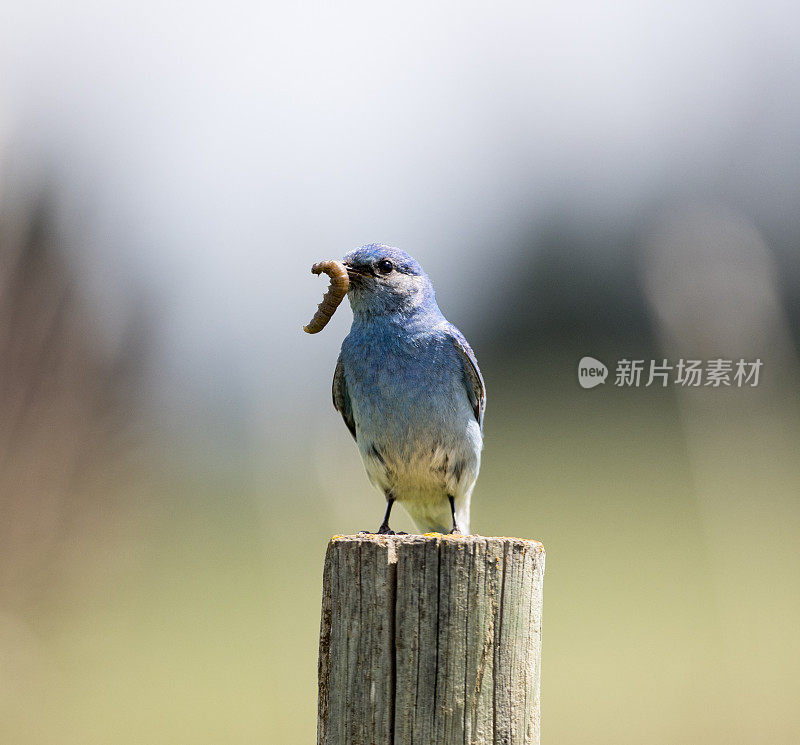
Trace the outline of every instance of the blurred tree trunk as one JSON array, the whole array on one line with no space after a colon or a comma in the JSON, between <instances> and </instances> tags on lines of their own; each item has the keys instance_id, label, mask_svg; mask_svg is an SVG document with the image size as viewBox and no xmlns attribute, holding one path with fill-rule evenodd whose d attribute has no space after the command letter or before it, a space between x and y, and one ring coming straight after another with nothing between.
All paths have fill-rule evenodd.
<instances>
[{"instance_id":1,"label":"blurred tree trunk","mask_svg":"<svg viewBox=\"0 0 800 745\"><path fill-rule=\"evenodd\" d=\"M129 338L112 345L103 335L102 319L82 298L64 247L68 238L58 231L47 195L42 195L26 210L6 211L0 202L0 607L20 608L37 596L59 565L59 550L74 536L76 525L89 516L94 521L99 514L108 516L113 483L125 473L126 431L135 415L134 385L142 355L141 334L132 332Z\"/></svg>"}]
</instances>

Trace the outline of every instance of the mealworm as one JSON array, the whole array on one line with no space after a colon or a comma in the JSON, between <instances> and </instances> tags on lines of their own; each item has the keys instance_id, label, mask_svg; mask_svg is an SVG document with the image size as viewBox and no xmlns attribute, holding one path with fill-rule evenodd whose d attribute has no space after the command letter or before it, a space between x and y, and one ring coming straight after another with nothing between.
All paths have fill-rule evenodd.
<instances>
[{"instance_id":1,"label":"mealworm","mask_svg":"<svg viewBox=\"0 0 800 745\"><path fill-rule=\"evenodd\" d=\"M313 274L325 273L330 277L331 281L330 285L310 322L302 328L307 333L311 334L320 332L327 324L348 291L349 281L347 270L341 262L336 260L329 260L314 264L311 269Z\"/></svg>"}]
</instances>

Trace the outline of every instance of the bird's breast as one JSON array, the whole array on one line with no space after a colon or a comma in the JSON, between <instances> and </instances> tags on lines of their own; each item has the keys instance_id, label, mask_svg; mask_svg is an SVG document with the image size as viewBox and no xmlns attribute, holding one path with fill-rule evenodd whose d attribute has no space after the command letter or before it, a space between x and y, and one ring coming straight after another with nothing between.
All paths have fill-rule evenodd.
<instances>
[{"instance_id":1,"label":"bird's breast","mask_svg":"<svg viewBox=\"0 0 800 745\"><path fill-rule=\"evenodd\" d=\"M436 436L449 429L463 429L465 419L471 412L461 367L453 348L437 338L376 338L368 335L351 342L348 349L343 348L342 358L346 382L357 427L377 428L395 438Z\"/></svg>"}]
</instances>

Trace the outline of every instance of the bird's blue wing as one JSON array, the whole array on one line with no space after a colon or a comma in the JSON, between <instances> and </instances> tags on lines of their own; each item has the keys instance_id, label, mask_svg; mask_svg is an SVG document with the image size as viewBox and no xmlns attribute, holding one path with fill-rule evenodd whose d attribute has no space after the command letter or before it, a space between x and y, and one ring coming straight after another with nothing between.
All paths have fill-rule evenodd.
<instances>
[{"instance_id":1,"label":"bird's blue wing","mask_svg":"<svg viewBox=\"0 0 800 745\"><path fill-rule=\"evenodd\" d=\"M465 386L477 421L482 429L486 402L486 392L483 378L473 351L465 338L458 329L450 324L448 330L448 334L455 346L461 359Z\"/></svg>"},{"instance_id":2,"label":"bird's blue wing","mask_svg":"<svg viewBox=\"0 0 800 745\"><path fill-rule=\"evenodd\" d=\"M356 429L352 409L350 397L347 388L341 357L341 355L337 362L334 374L332 388L332 396L334 408L339 411L354 440L356 439Z\"/></svg>"}]
</instances>

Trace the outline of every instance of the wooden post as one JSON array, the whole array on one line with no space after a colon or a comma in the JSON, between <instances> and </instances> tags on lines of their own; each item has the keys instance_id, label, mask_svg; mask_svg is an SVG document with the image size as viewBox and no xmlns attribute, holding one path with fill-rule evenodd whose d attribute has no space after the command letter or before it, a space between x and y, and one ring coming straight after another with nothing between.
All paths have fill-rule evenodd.
<instances>
[{"instance_id":1,"label":"wooden post","mask_svg":"<svg viewBox=\"0 0 800 745\"><path fill-rule=\"evenodd\" d=\"M318 745L538 745L540 738L540 684L542 589L545 554L540 542L510 538L429 535L383 536L364 534L331 538L325 559L319 666Z\"/></svg>"}]
</instances>

